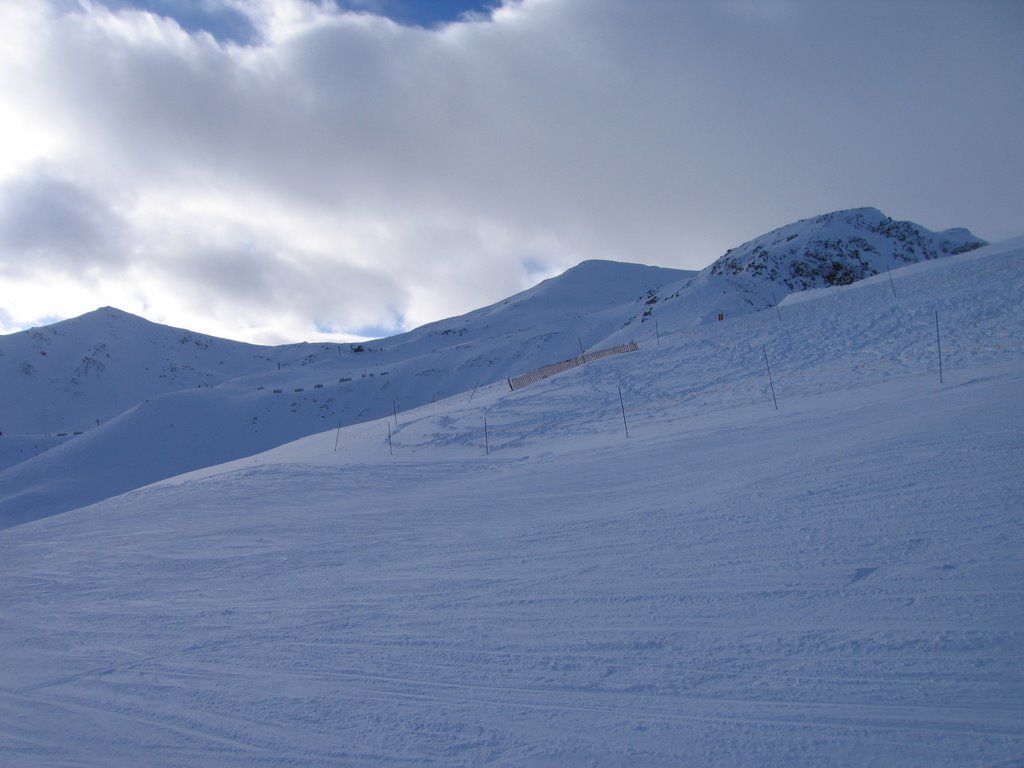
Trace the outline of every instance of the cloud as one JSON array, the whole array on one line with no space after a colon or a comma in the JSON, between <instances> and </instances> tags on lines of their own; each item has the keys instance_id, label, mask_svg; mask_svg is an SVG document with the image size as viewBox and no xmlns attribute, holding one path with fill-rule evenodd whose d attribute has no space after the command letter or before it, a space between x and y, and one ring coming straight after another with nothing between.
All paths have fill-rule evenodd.
<instances>
[{"instance_id":1,"label":"cloud","mask_svg":"<svg viewBox=\"0 0 1024 768\"><path fill-rule=\"evenodd\" d=\"M1024 160L1017 150L1024 13L1008 2L930 3L928 14L912 1L862 6L782 0L776 3L591 0L525 0L439 27L406 26L370 12L379 6L283 0L204 0L188 18L177 0L68 4L0 0L0 114L0 198L1 295L58 270L67 291L30 307L0 298L0 309L16 322L110 303L160 321L257 341L323 338L325 330L408 327L496 301L582 259L602 258L700 268L732 246L788 221L838 208L868 204L937 229L963 224L989 240L1018 234Z\"/></svg>"},{"instance_id":2,"label":"cloud","mask_svg":"<svg viewBox=\"0 0 1024 768\"><path fill-rule=\"evenodd\" d=\"M0 252L4 257L0 262L0 272L17 275L30 274L41 267L83 278L90 269L100 265L120 268L128 261L120 236L125 225L100 194L71 181L54 177L44 169L34 168L18 176L8 179L0 187Z\"/></svg>"}]
</instances>

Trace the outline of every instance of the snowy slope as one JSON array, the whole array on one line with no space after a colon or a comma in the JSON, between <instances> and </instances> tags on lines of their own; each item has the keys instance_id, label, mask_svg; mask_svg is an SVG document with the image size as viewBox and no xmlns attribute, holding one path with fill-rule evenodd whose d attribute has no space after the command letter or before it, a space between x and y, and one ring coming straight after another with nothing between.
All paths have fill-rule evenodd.
<instances>
[{"instance_id":1,"label":"snowy slope","mask_svg":"<svg viewBox=\"0 0 1024 768\"><path fill-rule=\"evenodd\" d=\"M512 393L498 384L392 416L310 436L267 453L176 478L85 508L0 532L0 745L8 765L147 766L412 765L1010 766L1024 755L1024 564L1024 403L1024 242L913 266L764 313L664 333L660 345L585 366ZM943 353L943 382L938 378L936 312Z\"/></svg>"},{"instance_id":2,"label":"snowy slope","mask_svg":"<svg viewBox=\"0 0 1024 768\"><path fill-rule=\"evenodd\" d=\"M684 271L593 260L496 305L386 339L360 345L302 344L270 348L241 344L156 325L110 308L42 329L0 337L0 365L4 365L7 397L0 408L0 528L72 509L180 472L252 454L339 423L351 424L462 392L571 356L622 326L623 306L654 286L691 274Z\"/></svg>"},{"instance_id":3,"label":"snowy slope","mask_svg":"<svg viewBox=\"0 0 1024 768\"><path fill-rule=\"evenodd\" d=\"M0 528L79 507L168 476L258 452L334 425L357 423L463 392L592 350L633 340L658 344L658 333L684 330L724 314L728 318L774 305L789 289L840 283L912 262L967 251L982 243L964 229L933 233L912 223L893 221L874 209L856 209L796 222L734 249L700 273L591 260L503 302L403 334L361 345L302 344L271 348L240 344L156 325L109 308L57 325L0 338L0 373L5 373L10 395L0 407Z\"/></svg>"},{"instance_id":4,"label":"snowy slope","mask_svg":"<svg viewBox=\"0 0 1024 768\"><path fill-rule=\"evenodd\" d=\"M773 307L788 294L826 286L837 287L913 263L971 251L986 243L961 227L936 233L911 222L893 220L874 208L860 208L831 213L795 222L772 231L729 251L695 276L665 286L648 296L633 314L633 321L645 322L653 318L667 328L680 328L717 320L720 314L727 319Z\"/></svg>"}]
</instances>

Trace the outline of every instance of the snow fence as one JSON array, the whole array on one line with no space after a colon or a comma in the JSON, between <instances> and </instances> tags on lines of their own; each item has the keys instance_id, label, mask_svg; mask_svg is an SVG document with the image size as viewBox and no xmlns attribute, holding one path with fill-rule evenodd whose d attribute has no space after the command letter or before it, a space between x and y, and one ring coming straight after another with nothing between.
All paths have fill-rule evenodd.
<instances>
[{"instance_id":1,"label":"snow fence","mask_svg":"<svg viewBox=\"0 0 1024 768\"><path fill-rule=\"evenodd\" d=\"M634 340L626 344L622 344L592 352L557 363L551 364L527 373L508 379L510 389L514 391L535 382L582 365L611 356L638 350L639 346Z\"/></svg>"}]
</instances>

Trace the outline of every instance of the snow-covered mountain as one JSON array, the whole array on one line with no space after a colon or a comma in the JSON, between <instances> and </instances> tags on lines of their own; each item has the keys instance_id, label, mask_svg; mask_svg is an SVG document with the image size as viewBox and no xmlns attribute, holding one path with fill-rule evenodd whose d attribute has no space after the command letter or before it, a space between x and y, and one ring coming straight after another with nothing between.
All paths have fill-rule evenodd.
<instances>
[{"instance_id":1,"label":"snow-covered mountain","mask_svg":"<svg viewBox=\"0 0 1024 768\"><path fill-rule=\"evenodd\" d=\"M785 226L730 251L701 272L590 260L505 301L393 337L357 345L311 344L259 347L154 324L110 307L40 329L0 337L0 375L6 383L0 419L0 528L64 511L170 476L255 453L326 428L361 422L465 392L592 350L633 340L656 344L658 334L770 307L791 290L842 284L913 262L969 251L983 243L963 228L934 234L912 223L894 221L872 208L830 213Z\"/></svg>"},{"instance_id":2,"label":"snow-covered mountain","mask_svg":"<svg viewBox=\"0 0 1024 768\"><path fill-rule=\"evenodd\" d=\"M5 383L5 397L0 409L0 422L6 435L84 431L145 400L185 389L215 386L235 377L274 367L267 349L160 325L108 306L74 319L31 330L0 337L0 375Z\"/></svg>"},{"instance_id":3,"label":"snow-covered mountain","mask_svg":"<svg viewBox=\"0 0 1024 768\"><path fill-rule=\"evenodd\" d=\"M482 766L1012 766L1024 755L1024 524L1024 244L1023 240L906 266L845 286L793 294L775 311L662 329L660 343L592 363L512 392L501 381L392 415L314 434L264 453L174 478L84 508L0 531L0 753L8 766ZM453 321L407 342L427 359L432 345L464 355L463 383L506 363L468 365L486 346L460 350L475 331ZM188 405L245 403L276 370L194 392ZM398 388L398 362L385 348L347 355ZM567 347L577 326L537 299ZM482 319L509 330L514 302ZM153 445L169 440L170 430L152 418ZM234 387L238 396L204 400L200 396ZM328 370L320 358L295 374ZM139 407L136 419L171 411ZM212 406L201 418L225 426Z\"/></svg>"},{"instance_id":4,"label":"snow-covered mountain","mask_svg":"<svg viewBox=\"0 0 1024 768\"><path fill-rule=\"evenodd\" d=\"M861 208L827 214L779 228L726 253L709 268L710 274L754 277L759 276L784 285L792 292L825 286L847 285L885 270L953 254L968 252L987 244L962 227L935 233L910 222L893 220L874 208Z\"/></svg>"},{"instance_id":5,"label":"snow-covered mountain","mask_svg":"<svg viewBox=\"0 0 1024 768\"><path fill-rule=\"evenodd\" d=\"M329 427L360 422L474 389L573 355L603 339L622 323L622 306L656 286L690 274L685 271L592 260L495 305L386 339L360 344L299 344L276 347L252 346L158 325L109 307L55 325L0 337L0 374L5 382L5 397L0 406L0 527L58 513L179 473L254 453Z\"/></svg>"},{"instance_id":6,"label":"snow-covered mountain","mask_svg":"<svg viewBox=\"0 0 1024 768\"><path fill-rule=\"evenodd\" d=\"M650 293L634 311L631 320L643 322L654 318L671 329L772 308L789 293L827 286L843 286L870 276L913 263L971 251L987 243L960 227L936 233L911 222L893 220L874 208L860 208L830 213L784 226L728 251L712 264L697 274Z\"/></svg>"}]
</instances>

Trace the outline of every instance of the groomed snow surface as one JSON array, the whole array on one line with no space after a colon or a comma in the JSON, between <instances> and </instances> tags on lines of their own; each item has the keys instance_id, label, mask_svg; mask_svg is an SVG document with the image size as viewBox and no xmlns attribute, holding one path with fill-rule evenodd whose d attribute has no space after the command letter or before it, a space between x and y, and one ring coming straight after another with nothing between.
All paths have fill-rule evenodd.
<instances>
[{"instance_id":1,"label":"groomed snow surface","mask_svg":"<svg viewBox=\"0 0 1024 768\"><path fill-rule=\"evenodd\" d=\"M1018 766L1024 764L1024 403L1024 251L1019 244L948 258L754 315L667 334L637 352L602 360L510 394L500 383L382 420L319 434L259 456L212 468L0 533L0 762L9 766L636 766ZM935 313L944 358L939 382ZM776 410L764 358L771 364Z\"/></svg>"}]
</instances>

